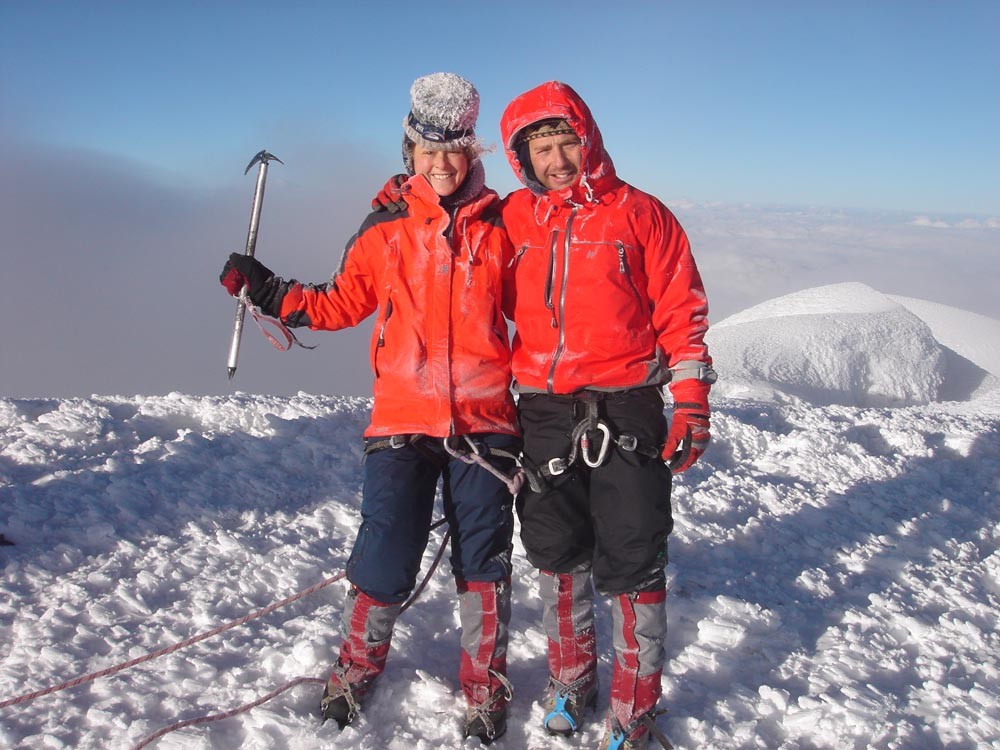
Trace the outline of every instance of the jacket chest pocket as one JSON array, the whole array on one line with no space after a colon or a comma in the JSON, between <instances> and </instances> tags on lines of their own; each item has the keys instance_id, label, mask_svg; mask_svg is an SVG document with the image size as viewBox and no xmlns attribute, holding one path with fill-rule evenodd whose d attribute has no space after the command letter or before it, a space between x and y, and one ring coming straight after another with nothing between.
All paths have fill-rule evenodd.
<instances>
[{"instance_id":1,"label":"jacket chest pocket","mask_svg":"<svg viewBox=\"0 0 1000 750\"><path fill-rule=\"evenodd\" d=\"M513 268L518 287L527 287L526 281L533 285L540 279L548 279L551 265L553 261L548 246L530 243L523 243L516 248L513 258L508 265Z\"/></svg>"},{"instance_id":2,"label":"jacket chest pocket","mask_svg":"<svg viewBox=\"0 0 1000 750\"><path fill-rule=\"evenodd\" d=\"M648 297L642 290L646 289L647 281L641 250L636 246L623 240L610 240L588 241L571 241L571 265L574 269L578 266L582 267L574 276L581 279L589 279L592 283L602 285L610 281L612 287L620 290L631 298L644 309L648 308Z\"/></svg>"}]
</instances>

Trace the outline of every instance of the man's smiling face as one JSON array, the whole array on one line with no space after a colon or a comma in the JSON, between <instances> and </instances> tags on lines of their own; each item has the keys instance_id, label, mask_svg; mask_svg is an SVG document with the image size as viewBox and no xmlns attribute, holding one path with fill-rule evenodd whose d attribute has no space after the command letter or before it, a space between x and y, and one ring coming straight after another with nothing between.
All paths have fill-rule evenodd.
<instances>
[{"instance_id":1,"label":"man's smiling face","mask_svg":"<svg viewBox=\"0 0 1000 750\"><path fill-rule=\"evenodd\" d=\"M534 137L527 143L532 170L539 182L548 190L560 190L573 185L578 178L582 164L582 145L580 140L575 134L560 133L547 136Z\"/></svg>"}]
</instances>

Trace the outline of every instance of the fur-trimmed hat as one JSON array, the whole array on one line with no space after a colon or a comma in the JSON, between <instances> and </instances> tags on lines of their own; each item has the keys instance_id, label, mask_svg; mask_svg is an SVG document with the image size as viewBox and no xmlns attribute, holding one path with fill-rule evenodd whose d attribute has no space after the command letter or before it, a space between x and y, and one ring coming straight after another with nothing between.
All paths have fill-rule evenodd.
<instances>
[{"instance_id":1,"label":"fur-trimmed hat","mask_svg":"<svg viewBox=\"0 0 1000 750\"><path fill-rule=\"evenodd\" d=\"M476 158L485 150L474 133L479 111L480 98L478 92L471 82L456 74L443 72L430 74L416 79L410 89L411 109L403 121L403 159L408 172L413 174L411 144L418 144L429 150L443 150L468 149L471 158Z\"/></svg>"}]
</instances>

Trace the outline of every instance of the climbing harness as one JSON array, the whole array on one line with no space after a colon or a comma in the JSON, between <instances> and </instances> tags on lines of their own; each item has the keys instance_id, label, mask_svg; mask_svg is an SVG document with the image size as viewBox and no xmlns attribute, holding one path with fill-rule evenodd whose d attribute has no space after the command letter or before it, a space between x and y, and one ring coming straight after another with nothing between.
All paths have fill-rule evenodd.
<instances>
[{"instance_id":1,"label":"climbing harness","mask_svg":"<svg viewBox=\"0 0 1000 750\"><path fill-rule=\"evenodd\" d=\"M602 392L584 391L570 397L577 403L586 404L586 414L574 427L571 433L569 454L564 457L554 457L536 467L524 469L529 486L534 493L542 492L547 479L565 474L579 459L586 468L594 469L603 465L608 458L609 450L613 446L626 453L636 453L649 457L659 456L659 447L642 443L636 436L626 433L616 433L612 425L600 416L600 403L608 396Z\"/></svg>"},{"instance_id":2,"label":"climbing harness","mask_svg":"<svg viewBox=\"0 0 1000 750\"><path fill-rule=\"evenodd\" d=\"M512 495L516 496L523 484L525 476L519 456L503 449L492 447L484 443L478 443L467 435L462 438L468 446L468 451L457 447L453 448L450 443L452 438L443 438L443 446L448 455L470 465L477 465L484 469L504 483ZM510 475L503 472L487 460L483 455L506 458L513 461L517 469Z\"/></svg>"},{"instance_id":3,"label":"climbing harness","mask_svg":"<svg viewBox=\"0 0 1000 750\"><path fill-rule=\"evenodd\" d=\"M507 450L491 446L468 435L439 438L432 438L422 434L398 435L367 441L365 447L366 455L382 450L391 449L400 449L406 446L412 446L434 462L442 463L439 456L432 451L439 439L447 455L464 463L481 467L505 484L511 494L516 496L524 482L525 475L520 456ZM511 460L517 469L512 473L505 472L489 461L489 457Z\"/></svg>"}]
</instances>

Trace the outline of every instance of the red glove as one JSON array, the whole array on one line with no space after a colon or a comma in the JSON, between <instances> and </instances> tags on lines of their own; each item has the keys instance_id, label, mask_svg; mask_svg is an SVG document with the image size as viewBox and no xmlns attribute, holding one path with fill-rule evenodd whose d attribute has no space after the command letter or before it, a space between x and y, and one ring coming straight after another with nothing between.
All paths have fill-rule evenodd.
<instances>
[{"instance_id":1,"label":"red glove","mask_svg":"<svg viewBox=\"0 0 1000 750\"><path fill-rule=\"evenodd\" d=\"M681 473L694 464L707 448L711 438L710 431L709 407L707 399L710 385L694 379L687 379L671 385L670 389L674 400L673 415L661 456L674 474Z\"/></svg>"},{"instance_id":2,"label":"red glove","mask_svg":"<svg viewBox=\"0 0 1000 750\"><path fill-rule=\"evenodd\" d=\"M406 210L407 205L402 187L409 179L409 175L403 174L396 174L389 179L375 198L371 202L372 211L384 210L390 213L395 213Z\"/></svg>"},{"instance_id":3,"label":"red glove","mask_svg":"<svg viewBox=\"0 0 1000 750\"><path fill-rule=\"evenodd\" d=\"M240 292L246 285L247 279L237 268L230 266L227 261L219 280L231 296L239 296Z\"/></svg>"},{"instance_id":4,"label":"red glove","mask_svg":"<svg viewBox=\"0 0 1000 750\"><path fill-rule=\"evenodd\" d=\"M245 285L247 289L247 295L254 303L259 303L259 299L266 283L274 276L273 272L254 258L240 253L232 253L227 260L219 277L221 283L232 296L238 296Z\"/></svg>"}]
</instances>

